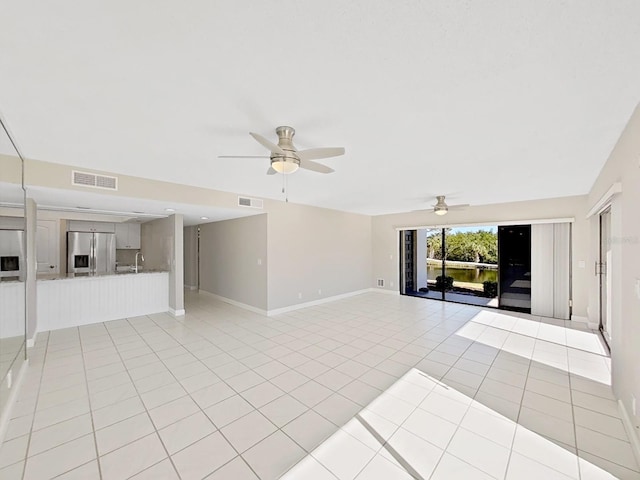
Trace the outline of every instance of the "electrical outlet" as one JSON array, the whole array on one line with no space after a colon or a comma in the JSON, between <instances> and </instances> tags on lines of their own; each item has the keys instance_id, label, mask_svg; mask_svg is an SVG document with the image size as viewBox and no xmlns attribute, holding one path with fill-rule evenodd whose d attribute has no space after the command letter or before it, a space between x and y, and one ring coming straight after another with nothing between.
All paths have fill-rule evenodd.
<instances>
[{"instance_id":1,"label":"electrical outlet","mask_svg":"<svg viewBox=\"0 0 640 480\"><path fill-rule=\"evenodd\" d=\"M318 295L321 295L322 294L322 290L320 289L318 289Z\"/></svg>"},{"instance_id":2,"label":"electrical outlet","mask_svg":"<svg viewBox=\"0 0 640 480\"><path fill-rule=\"evenodd\" d=\"M257 265L262 265L262 260L263 259L259 258L257 260Z\"/></svg>"},{"instance_id":3,"label":"electrical outlet","mask_svg":"<svg viewBox=\"0 0 640 480\"><path fill-rule=\"evenodd\" d=\"M632 413L634 417L637 416L636 409L636 399L635 395L631 394L631 401Z\"/></svg>"},{"instance_id":4,"label":"electrical outlet","mask_svg":"<svg viewBox=\"0 0 640 480\"><path fill-rule=\"evenodd\" d=\"M298 294L298 298L301 299L302 299L302 294L300 291Z\"/></svg>"},{"instance_id":5,"label":"electrical outlet","mask_svg":"<svg viewBox=\"0 0 640 480\"><path fill-rule=\"evenodd\" d=\"M394 282L390 282L390 286L393 287L394 286Z\"/></svg>"}]
</instances>

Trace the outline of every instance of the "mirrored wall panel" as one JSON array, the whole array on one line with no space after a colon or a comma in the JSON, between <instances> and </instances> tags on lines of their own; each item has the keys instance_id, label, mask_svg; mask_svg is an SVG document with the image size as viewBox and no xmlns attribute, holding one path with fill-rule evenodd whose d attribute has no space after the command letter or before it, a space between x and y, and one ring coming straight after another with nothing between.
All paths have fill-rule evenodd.
<instances>
[{"instance_id":1,"label":"mirrored wall panel","mask_svg":"<svg viewBox=\"0 0 640 480\"><path fill-rule=\"evenodd\" d=\"M0 422L4 419L10 396L15 389L18 374L25 360L26 351L25 338L25 303L26 269L25 242L25 194L22 183L22 164L3 126L0 126Z\"/></svg>"}]
</instances>

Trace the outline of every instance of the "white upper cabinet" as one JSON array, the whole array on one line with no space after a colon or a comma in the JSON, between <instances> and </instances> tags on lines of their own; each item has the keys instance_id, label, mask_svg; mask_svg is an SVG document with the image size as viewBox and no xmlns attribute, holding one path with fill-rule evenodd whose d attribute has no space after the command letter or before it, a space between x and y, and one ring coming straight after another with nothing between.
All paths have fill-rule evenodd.
<instances>
[{"instance_id":1,"label":"white upper cabinet","mask_svg":"<svg viewBox=\"0 0 640 480\"><path fill-rule=\"evenodd\" d=\"M108 222L96 222L73 220L68 221L68 231L79 232L88 232L111 233L115 233L115 224Z\"/></svg>"},{"instance_id":2,"label":"white upper cabinet","mask_svg":"<svg viewBox=\"0 0 640 480\"><path fill-rule=\"evenodd\" d=\"M116 249L140 249L140 224L132 223L121 223L115 225L116 241Z\"/></svg>"}]
</instances>

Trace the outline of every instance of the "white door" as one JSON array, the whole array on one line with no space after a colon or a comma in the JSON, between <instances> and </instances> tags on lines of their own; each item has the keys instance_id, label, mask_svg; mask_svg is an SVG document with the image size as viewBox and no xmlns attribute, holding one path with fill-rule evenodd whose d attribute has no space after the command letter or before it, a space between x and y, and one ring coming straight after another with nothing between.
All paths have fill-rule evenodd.
<instances>
[{"instance_id":1,"label":"white door","mask_svg":"<svg viewBox=\"0 0 640 480\"><path fill-rule=\"evenodd\" d=\"M59 235L59 222L55 220L38 220L37 225L36 247L37 249L37 273L59 274L60 270L59 264L60 260Z\"/></svg>"}]
</instances>

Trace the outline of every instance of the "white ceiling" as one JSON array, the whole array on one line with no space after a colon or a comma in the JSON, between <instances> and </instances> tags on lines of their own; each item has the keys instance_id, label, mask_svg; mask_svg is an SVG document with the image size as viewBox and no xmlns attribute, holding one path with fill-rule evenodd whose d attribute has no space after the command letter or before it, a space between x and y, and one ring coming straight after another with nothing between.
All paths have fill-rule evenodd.
<instances>
[{"instance_id":1,"label":"white ceiling","mask_svg":"<svg viewBox=\"0 0 640 480\"><path fill-rule=\"evenodd\" d=\"M587 193L640 97L640 2L613 0L569 2L530 0L454 1L410 0L292 1L205 0L73 1L39 2L25 1L3 3L0 21L0 108L26 157L282 200L282 178L265 176L268 159L218 160L217 155L262 155L264 151L247 133L254 130L274 140L277 125L293 125L297 147L345 146L347 155L324 161L337 171L327 176L302 170L289 177L289 200L372 215L425 208L435 194L456 194L451 203L483 204Z\"/></svg>"}]
</instances>

